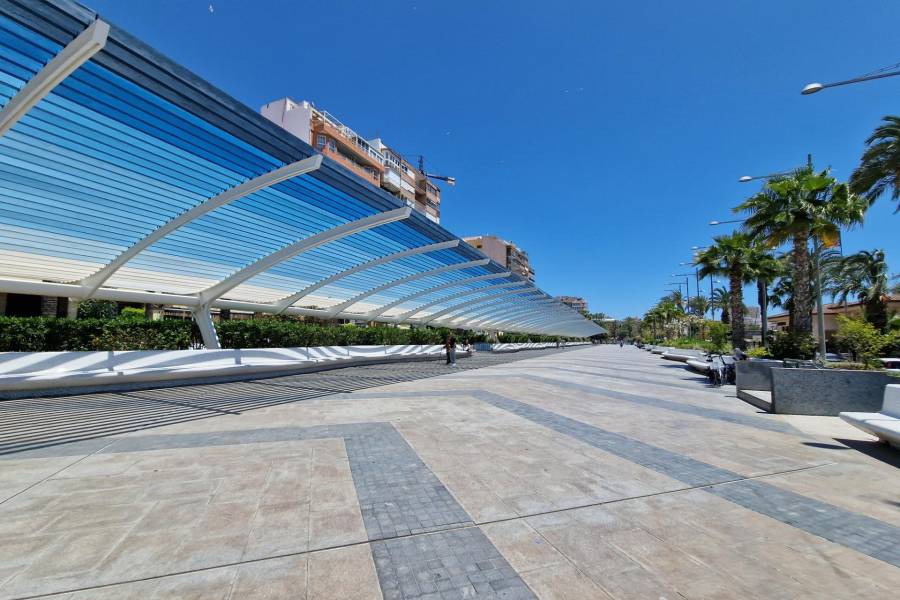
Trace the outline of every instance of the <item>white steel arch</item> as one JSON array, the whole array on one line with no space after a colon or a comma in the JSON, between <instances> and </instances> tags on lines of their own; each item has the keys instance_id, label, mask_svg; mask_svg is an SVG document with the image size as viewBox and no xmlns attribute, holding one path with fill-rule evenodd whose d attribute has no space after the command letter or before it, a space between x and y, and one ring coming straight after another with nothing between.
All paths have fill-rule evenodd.
<instances>
[{"instance_id":1,"label":"white steel arch","mask_svg":"<svg viewBox=\"0 0 900 600\"><path fill-rule=\"evenodd\" d=\"M491 302L489 306L476 306L470 309L467 309L450 317L451 320L461 320L466 323L471 323L485 316L490 315L498 311L509 310L513 310L524 307L532 307L539 306L553 302L553 299L548 297L537 297L539 298L529 299L527 304L520 303L508 303L500 301Z\"/></svg>"},{"instance_id":2,"label":"white steel arch","mask_svg":"<svg viewBox=\"0 0 900 600\"><path fill-rule=\"evenodd\" d=\"M110 28L107 23L97 19L69 43L15 94L0 111L0 136L4 135L37 104L68 76L105 47Z\"/></svg>"},{"instance_id":3,"label":"white steel arch","mask_svg":"<svg viewBox=\"0 0 900 600\"><path fill-rule=\"evenodd\" d=\"M440 297L428 303L418 306L411 310L401 314L396 317L401 322L412 317L412 316L429 308L442 303L470 295L487 291L512 287L521 287L528 284L524 281L513 281L500 284L491 285L480 288L471 289L445 296ZM411 299L407 296L407 301Z\"/></svg>"},{"instance_id":4,"label":"white steel arch","mask_svg":"<svg viewBox=\"0 0 900 600\"><path fill-rule=\"evenodd\" d=\"M312 284L301 290L274 303L279 314L303 298L315 291L327 285L361 271L406 257L456 247L460 244L460 240L456 239L428 245L397 252L359 264L344 270Z\"/></svg>"},{"instance_id":5,"label":"white steel arch","mask_svg":"<svg viewBox=\"0 0 900 600\"><path fill-rule=\"evenodd\" d=\"M374 319L394 307L431 292L431 290L422 290L400 298L390 303L383 306L367 315L368 319ZM483 287L478 291L484 291Z\"/></svg>"},{"instance_id":6,"label":"white steel arch","mask_svg":"<svg viewBox=\"0 0 900 600\"><path fill-rule=\"evenodd\" d=\"M486 303L491 303L497 299L511 295L528 294L543 294L539 289L531 287L526 287L521 289L507 290L486 296L478 299L474 301L459 303L429 315L421 322L426 323L440 319L446 315L476 307Z\"/></svg>"},{"instance_id":7,"label":"white steel arch","mask_svg":"<svg viewBox=\"0 0 900 600\"><path fill-rule=\"evenodd\" d=\"M206 200L187 211L173 218L128 248L100 270L79 282L91 294L128 262L141 252L172 232L214 210L246 196L286 180L315 171L321 166L323 155L316 155L281 167L240 184Z\"/></svg>"},{"instance_id":8,"label":"white steel arch","mask_svg":"<svg viewBox=\"0 0 900 600\"><path fill-rule=\"evenodd\" d=\"M483 266L489 263L491 259L480 259L478 260L456 263L417 273L395 280L386 283L370 289L355 296L327 310L330 315L335 315L343 311L364 299L387 289L426 277L456 270L460 270L474 267ZM366 314L360 314L355 318L365 318Z\"/></svg>"},{"instance_id":9,"label":"white steel arch","mask_svg":"<svg viewBox=\"0 0 900 600\"><path fill-rule=\"evenodd\" d=\"M409 295L405 297L405 301L409 301L418 297L446 289L467 285L471 283L496 279L507 278L511 276L511 272L507 271L506 272L492 273L487 274L444 283ZM416 308L415 310L395 317L390 317L383 319L393 322L401 323L407 321L410 315L419 312L420 308ZM483 290L487 288L480 288L477 290L470 290L471 292ZM489 288L495 286L486 286Z\"/></svg>"}]
</instances>

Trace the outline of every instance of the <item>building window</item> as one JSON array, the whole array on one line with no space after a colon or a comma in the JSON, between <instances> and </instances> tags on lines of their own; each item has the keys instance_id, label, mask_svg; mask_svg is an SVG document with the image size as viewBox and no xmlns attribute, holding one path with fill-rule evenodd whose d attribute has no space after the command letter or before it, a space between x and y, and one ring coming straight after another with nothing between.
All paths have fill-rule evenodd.
<instances>
[{"instance_id":1,"label":"building window","mask_svg":"<svg viewBox=\"0 0 900 600\"><path fill-rule=\"evenodd\" d=\"M316 141L316 149L320 150L324 149L327 141L327 136L323 134L317 134Z\"/></svg>"},{"instance_id":2,"label":"building window","mask_svg":"<svg viewBox=\"0 0 900 600\"><path fill-rule=\"evenodd\" d=\"M331 139L328 139L327 144L328 149L336 153L337 149L335 140Z\"/></svg>"}]
</instances>

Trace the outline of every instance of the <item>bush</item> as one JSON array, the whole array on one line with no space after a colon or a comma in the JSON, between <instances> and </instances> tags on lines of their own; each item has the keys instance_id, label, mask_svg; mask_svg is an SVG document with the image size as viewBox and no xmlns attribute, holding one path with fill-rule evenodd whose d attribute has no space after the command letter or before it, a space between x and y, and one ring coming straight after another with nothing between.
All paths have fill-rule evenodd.
<instances>
[{"instance_id":1,"label":"bush","mask_svg":"<svg viewBox=\"0 0 900 600\"><path fill-rule=\"evenodd\" d=\"M835 341L840 349L850 353L854 362L871 363L888 343L888 336L883 335L871 324L861 319L853 319L839 314L837 318L838 329L834 337Z\"/></svg>"},{"instance_id":2,"label":"bush","mask_svg":"<svg viewBox=\"0 0 900 600\"><path fill-rule=\"evenodd\" d=\"M142 320L146 319L146 314L144 310L140 308L134 307L123 307L119 316L124 319L133 319Z\"/></svg>"},{"instance_id":3,"label":"bush","mask_svg":"<svg viewBox=\"0 0 900 600\"><path fill-rule=\"evenodd\" d=\"M776 359L783 359L787 358L800 359L812 359L815 355L817 344L812 334L797 332L777 331L772 335L769 347L769 351L772 357Z\"/></svg>"},{"instance_id":4,"label":"bush","mask_svg":"<svg viewBox=\"0 0 900 600\"><path fill-rule=\"evenodd\" d=\"M747 351L746 350L746 354L752 358L772 358L772 353L765 347L761 346Z\"/></svg>"},{"instance_id":5,"label":"bush","mask_svg":"<svg viewBox=\"0 0 900 600\"><path fill-rule=\"evenodd\" d=\"M730 335L730 327L724 323L712 321L709 321L707 325L710 339L710 350L721 353L727 351Z\"/></svg>"},{"instance_id":6,"label":"bush","mask_svg":"<svg viewBox=\"0 0 900 600\"><path fill-rule=\"evenodd\" d=\"M116 302L108 300L87 299L78 303L77 315L78 319L111 319L117 317L119 312L118 305Z\"/></svg>"},{"instance_id":7,"label":"bush","mask_svg":"<svg viewBox=\"0 0 900 600\"><path fill-rule=\"evenodd\" d=\"M65 319L34 317L0 317L0 351L87 351L136 350L164 350L187 349L198 335L191 321L141 321L129 319Z\"/></svg>"},{"instance_id":8,"label":"bush","mask_svg":"<svg viewBox=\"0 0 900 600\"><path fill-rule=\"evenodd\" d=\"M869 366L865 363L855 362L827 362L824 366L828 369L853 370L868 370Z\"/></svg>"},{"instance_id":9,"label":"bush","mask_svg":"<svg viewBox=\"0 0 900 600\"><path fill-rule=\"evenodd\" d=\"M65 319L34 317L0 317L0 351L76 351L167 350L186 349L199 339L199 333L193 321L169 320L145 320L142 310L125 308L121 318L101 318ZM285 317L269 317L249 320L225 320L216 325L219 339L224 348L304 347L308 346L442 344L451 331L445 328L360 327L353 325L333 326L316 324ZM555 341L557 337L530 335L509 334L500 337L505 341ZM455 331L457 341L485 342L485 335ZM103 312L98 307L89 305L90 311Z\"/></svg>"}]
</instances>

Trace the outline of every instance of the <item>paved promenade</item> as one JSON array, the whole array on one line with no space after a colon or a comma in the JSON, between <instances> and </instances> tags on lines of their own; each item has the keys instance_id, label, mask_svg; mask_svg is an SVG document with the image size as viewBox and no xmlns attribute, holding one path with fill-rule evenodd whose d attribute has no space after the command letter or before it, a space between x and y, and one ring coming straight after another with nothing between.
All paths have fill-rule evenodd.
<instances>
[{"instance_id":1,"label":"paved promenade","mask_svg":"<svg viewBox=\"0 0 900 600\"><path fill-rule=\"evenodd\" d=\"M835 418L769 416L735 398L733 388L710 389L699 376L633 347L602 346L466 358L456 371L435 362L363 367L250 382L0 403L0 599L24 598L401 599L444 600L460 598L535 599L892 598L900 587L900 456Z\"/></svg>"}]
</instances>

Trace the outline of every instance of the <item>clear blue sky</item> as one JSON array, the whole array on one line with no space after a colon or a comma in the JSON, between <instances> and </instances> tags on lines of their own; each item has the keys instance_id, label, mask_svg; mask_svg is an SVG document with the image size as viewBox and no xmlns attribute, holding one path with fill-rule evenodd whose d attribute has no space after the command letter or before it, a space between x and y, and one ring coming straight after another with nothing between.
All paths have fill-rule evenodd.
<instances>
[{"instance_id":1,"label":"clear blue sky","mask_svg":"<svg viewBox=\"0 0 900 600\"><path fill-rule=\"evenodd\" d=\"M758 188L736 182L740 174L766 174L800 165L810 151L817 166L832 166L837 177L846 179L859 160L864 140L884 114L900 114L900 78L839 88L804 98L798 92L807 82L845 79L900 60L900 1L882 0L855 3L839 0L647 2L418 0L395 1L197 0L95 0L86 4L253 108L283 96L309 100L337 115L364 136L379 136L408 155L425 154L431 170L457 177L458 186L444 191L442 223L458 235L493 233L511 239L529 252L540 286L552 294L584 295L592 308L620 317L642 314L662 293L694 246L727 229L707 226L708 220L729 218L729 209ZM844 236L844 250L884 248L892 265L900 265L900 214L893 215L894 204L885 198L870 209L865 227Z\"/></svg>"}]
</instances>

